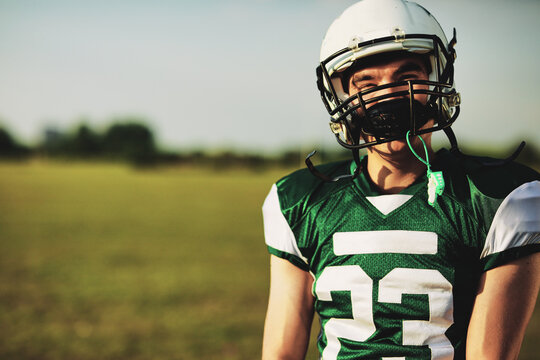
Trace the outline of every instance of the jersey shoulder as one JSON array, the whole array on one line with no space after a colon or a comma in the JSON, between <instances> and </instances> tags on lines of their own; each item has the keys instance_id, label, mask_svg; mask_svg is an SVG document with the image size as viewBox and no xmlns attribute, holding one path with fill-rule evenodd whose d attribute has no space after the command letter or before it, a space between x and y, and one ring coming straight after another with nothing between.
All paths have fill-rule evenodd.
<instances>
[{"instance_id":1,"label":"jersey shoulder","mask_svg":"<svg viewBox=\"0 0 540 360\"><path fill-rule=\"evenodd\" d=\"M457 196L462 199L479 194L485 197L496 199L503 199L514 190L523 184L537 180L540 180L540 174L534 170L526 166L514 161L504 162L499 159L487 157L466 155L460 156L455 155L448 151L444 150L440 152L440 160L437 165L439 169L444 171L445 175L451 178Z\"/></svg>"},{"instance_id":2,"label":"jersey shoulder","mask_svg":"<svg viewBox=\"0 0 540 360\"><path fill-rule=\"evenodd\" d=\"M284 212L285 210L300 207L304 209L351 185L351 181L344 180L335 182L325 182L312 174L307 168L296 171L280 179L276 183L281 208ZM318 170L329 176L336 176L350 173L351 160L343 161L330 163L318 166Z\"/></svg>"},{"instance_id":3,"label":"jersey shoulder","mask_svg":"<svg viewBox=\"0 0 540 360\"><path fill-rule=\"evenodd\" d=\"M540 180L540 174L534 170L526 166L514 161L503 163L498 159L483 157L471 157L464 162L464 164L469 180L476 190L489 197L494 198L504 198L511 192L523 184L538 180Z\"/></svg>"},{"instance_id":4,"label":"jersey shoulder","mask_svg":"<svg viewBox=\"0 0 540 360\"><path fill-rule=\"evenodd\" d=\"M452 198L459 202L461 207L474 218L474 222L479 226L479 230L484 234L483 240L488 241L485 237L488 233L492 233L494 228L502 223L506 224L510 220L514 222L527 218L532 214L538 213L538 200L540 196L540 175L534 170L516 162L503 162L494 158L470 156L457 156L448 152L442 155L442 160L439 165L443 164L445 179L450 177L449 186L449 192ZM522 226L517 223L513 225L504 225L508 229L514 226Z\"/></svg>"}]
</instances>

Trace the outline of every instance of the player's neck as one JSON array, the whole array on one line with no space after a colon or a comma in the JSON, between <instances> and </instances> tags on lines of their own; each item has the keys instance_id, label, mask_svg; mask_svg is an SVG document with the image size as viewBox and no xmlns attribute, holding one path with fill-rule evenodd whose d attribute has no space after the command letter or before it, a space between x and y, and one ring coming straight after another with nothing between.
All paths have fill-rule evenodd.
<instances>
[{"instance_id":1,"label":"player's neck","mask_svg":"<svg viewBox=\"0 0 540 360\"><path fill-rule=\"evenodd\" d=\"M406 152L402 152L389 156L374 150L368 151L367 171L372 181L379 189L381 193L388 194L393 194L398 193L409 186L416 181L416 179L424 174L426 170L426 166L416 158L410 151ZM431 160L433 157L433 150L429 147L428 149Z\"/></svg>"}]
</instances>

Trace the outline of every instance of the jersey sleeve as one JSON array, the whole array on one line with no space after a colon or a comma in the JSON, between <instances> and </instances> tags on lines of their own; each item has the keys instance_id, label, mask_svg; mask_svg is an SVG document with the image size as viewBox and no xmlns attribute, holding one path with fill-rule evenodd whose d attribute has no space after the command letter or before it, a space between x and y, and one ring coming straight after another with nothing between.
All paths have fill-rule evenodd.
<instances>
[{"instance_id":1,"label":"jersey sleeve","mask_svg":"<svg viewBox=\"0 0 540 360\"><path fill-rule=\"evenodd\" d=\"M308 270L307 259L301 254L294 234L289 223L281 210L277 186L274 183L263 205L263 215L265 240L268 250L271 254L287 260L303 270Z\"/></svg>"},{"instance_id":2,"label":"jersey sleeve","mask_svg":"<svg viewBox=\"0 0 540 360\"><path fill-rule=\"evenodd\" d=\"M482 262L484 271L491 269L535 252L540 251L540 181L533 181L524 184L512 191L502 202L498 208L493 219L487 235L485 243L480 257Z\"/></svg>"}]
</instances>

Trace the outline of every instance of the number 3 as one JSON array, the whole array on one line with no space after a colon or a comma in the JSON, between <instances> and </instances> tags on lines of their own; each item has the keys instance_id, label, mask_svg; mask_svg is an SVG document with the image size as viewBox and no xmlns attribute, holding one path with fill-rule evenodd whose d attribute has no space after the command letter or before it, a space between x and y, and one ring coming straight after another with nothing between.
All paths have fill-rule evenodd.
<instances>
[{"instance_id":1,"label":"number 3","mask_svg":"<svg viewBox=\"0 0 540 360\"><path fill-rule=\"evenodd\" d=\"M427 294L429 301L429 320L403 320L403 345L427 345L431 350L431 359L453 359L454 349L444 333L453 322L453 307L452 284L445 279L439 271L430 269L395 268L379 281L379 295L377 301L387 303L401 303L403 294ZM336 360L341 347L339 338L360 342L367 340L375 331L372 307L373 281L359 265L345 265L325 268L316 282L315 291L319 301L332 301L331 291L350 291L353 319L331 318L324 326L327 344L322 354L322 359ZM416 241L415 247L407 249L415 254L432 253L437 240L436 234L410 231L377 231L379 232L347 233L334 234L334 248L339 248L339 255L363 253L359 244L363 243L370 253L382 252L395 253L405 253L404 243ZM383 358L388 359L405 359L403 358ZM436 235L426 237L426 234ZM384 238L383 242L378 238Z\"/></svg>"}]
</instances>

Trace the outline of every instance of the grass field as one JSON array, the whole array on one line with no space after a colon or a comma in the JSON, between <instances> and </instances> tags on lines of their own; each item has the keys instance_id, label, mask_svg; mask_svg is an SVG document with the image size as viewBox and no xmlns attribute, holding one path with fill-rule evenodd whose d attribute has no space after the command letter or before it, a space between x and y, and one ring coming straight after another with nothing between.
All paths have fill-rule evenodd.
<instances>
[{"instance_id":1,"label":"grass field","mask_svg":"<svg viewBox=\"0 0 540 360\"><path fill-rule=\"evenodd\" d=\"M219 172L201 169L162 169L142 171L119 165L32 162L28 163L0 163L0 359L254 359L259 358L268 287L268 256L264 245L260 207L273 181L285 174L288 170ZM537 359L540 317L536 310L520 359ZM312 346L310 356L316 358Z\"/></svg>"}]
</instances>

